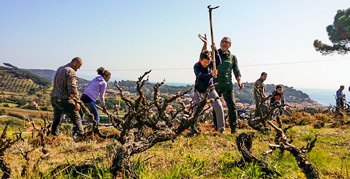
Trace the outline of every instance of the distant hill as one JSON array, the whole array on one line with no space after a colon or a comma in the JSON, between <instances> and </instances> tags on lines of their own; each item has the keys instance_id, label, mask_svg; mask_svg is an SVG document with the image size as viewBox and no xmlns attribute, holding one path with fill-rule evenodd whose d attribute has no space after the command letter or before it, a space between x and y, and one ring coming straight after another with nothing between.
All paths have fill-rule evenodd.
<instances>
[{"instance_id":1,"label":"distant hill","mask_svg":"<svg viewBox=\"0 0 350 179\"><path fill-rule=\"evenodd\" d=\"M31 73L44 78L50 81L51 83L54 80L55 72L54 70L44 69L23 69L30 72L31 72Z\"/></svg>"},{"instance_id":2,"label":"distant hill","mask_svg":"<svg viewBox=\"0 0 350 179\"><path fill-rule=\"evenodd\" d=\"M291 103L312 102L312 101L309 96L309 95L299 90L297 90L292 87L284 86L284 93L286 101ZM254 83L244 83L245 87L244 89L240 90L237 89L237 85L236 84L234 85L235 97L239 100L237 101L243 103L254 104L255 103L253 93L253 87ZM189 89L190 88L194 89L194 86L189 85L185 86L181 86L163 85L159 90L163 93L175 94L179 91L184 91ZM135 81L125 80L123 80L118 82L122 89L133 93L136 93L136 83ZM276 85L271 84L267 84L266 87L266 94L270 94L275 90L276 86ZM144 87L145 92L153 92L153 87L154 83L147 83ZM109 83L109 88L115 88L113 83Z\"/></svg>"},{"instance_id":3,"label":"distant hill","mask_svg":"<svg viewBox=\"0 0 350 179\"><path fill-rule=\"evenodd\" d=\"M51 85L51 81L25 70L19 68L8 63L4 63L5 66L0 66L0 91L5 92L12 92L19 93L24 92L35 91L40 90L40 89L49 87Z\"/></svg>"},{"instance_id":4,"label":"distant hill","mask_svg":"<svg viewBox=\"0 0 350 179\"><path fill-rule=\"evenodd\" d=\"M284 92L285 100L290 103L313 102L312 101L309 96L309 95L299 90L297 90L292 87L284 86ZM234 85L234 88L236 96L239 100L239 102L244 103L253 104L255 103L254 99L253 90L254 83L244 83L245 87L244 89L240 90L237 89L237 85ZM271 84L267 84L266 86L265 93L268 95L272 93L275 89L277 85Z\"/></svg>"},{"instance_id":5,"label":"distant hill","mask_svg":"<svg viewBox=\"0 0 350 179\"><path fill-rule=\"evenodd\" d=\"M284 90L286 101L291 103L312 102L309 95L299 90L297 90L292 87L284 86ZM243 103L254 104L253 89L253 83L244 83L245 88L239 91L236 84L234 85L235 95L239 102ZM33 74L33 81L37 81L38 77L46 79L51 84L54 78L55 72L54 70L30 69L26 69L28 73ZM174 85L164 85L159 89L163 93L175 94L179 91L184 91L190 88L193 88L193 85L182 86ZM127 80L120 80L119 83L123 90L131 92L136 94L136 86L135 81ZM82 78L79 78L78 85L80 91L83 91L86 86L90 81ZM154 83L146 83L144 87L145 92L149 93L153 93L153 87ZM275 85L271 84L266 84L266 94L271 94L275 88ZM112 88L116 89L113 82L109 82L108 88ZM8 64L13 67L5 69L12 69L12 71L18 70L18 68ZM1 75L0 78L1 81ZM6 67L1 67L4 68Z\"/></svg>"}]
</instances>

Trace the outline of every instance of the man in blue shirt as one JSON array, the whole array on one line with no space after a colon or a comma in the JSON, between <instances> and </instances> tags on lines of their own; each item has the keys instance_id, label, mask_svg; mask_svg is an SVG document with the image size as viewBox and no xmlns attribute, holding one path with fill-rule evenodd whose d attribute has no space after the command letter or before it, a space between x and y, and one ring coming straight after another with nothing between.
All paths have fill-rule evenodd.
<instances>
[{"instance_id":1,"label":"man in blue shirt","mask_svg":"<svg viewBox=\"0 0 350 179\"><path fill-rule=\"evenodd\" d=\"M336 100L337 110L338 112L340 108L342 110L344 109L345 99L345 94L343 93L344 87L344 85L341 85L339 90L337 90L336 95Z\"/></svg>"}]
</instances>

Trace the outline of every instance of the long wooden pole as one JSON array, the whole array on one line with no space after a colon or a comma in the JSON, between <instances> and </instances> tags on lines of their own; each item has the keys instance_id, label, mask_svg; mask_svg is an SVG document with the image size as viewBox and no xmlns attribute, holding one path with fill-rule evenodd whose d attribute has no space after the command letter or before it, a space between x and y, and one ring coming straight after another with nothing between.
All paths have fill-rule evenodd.
<instances>
[{"instance_id":1,"label":"long wooden pole","mask_svg":"<svg viewBox=\"0 0 350 179\"><path fill-rule=\"evenodd\" d=\"M210 27L211 37L212 47L214 44L214 37L213 32L212 17L212 10L217 8L220 6L217 6L213 8L210 7L211 5L208 6L209 11L209 15ZM213 68L214 71L216 68L216 62L215 55L215 51L212 51Z\"/></svg>"}]
</instances>

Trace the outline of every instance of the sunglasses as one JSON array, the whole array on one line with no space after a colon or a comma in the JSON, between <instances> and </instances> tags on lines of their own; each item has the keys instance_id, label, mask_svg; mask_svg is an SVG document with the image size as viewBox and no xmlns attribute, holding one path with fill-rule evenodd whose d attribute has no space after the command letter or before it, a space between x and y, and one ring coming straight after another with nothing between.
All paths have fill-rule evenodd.
<instances>
[{"instance_id":1,"label":"sunglasses","mask_svg":"<svg viewBox=\"0 0 350 179\"><path fill-rule=\"evenodd\" d=\"M222 42L221 40L221 43L225 43L230 44L232 42L223 40Z\"/></svg>"}]
</instances>

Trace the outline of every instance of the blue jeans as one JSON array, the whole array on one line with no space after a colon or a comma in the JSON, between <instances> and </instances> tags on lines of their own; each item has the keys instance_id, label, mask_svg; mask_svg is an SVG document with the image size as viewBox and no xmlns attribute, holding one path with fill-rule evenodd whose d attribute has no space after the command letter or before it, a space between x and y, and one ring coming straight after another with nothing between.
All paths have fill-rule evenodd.
<instances>
[{"instance_id":1,"label":"blue jeans","mask_svg":"<svg viewBox=\"0 0 350 179\"><path fill-rule=\"evenodd\" d=\"M100 118L97 107L96 108L96 103L93 101L85 103L84 102L85 105L90 111L94 116L94 117L97 122L98 125L100 121ZM81 118L83 119L85 114L86 113L81 112Z\"/></svg>"}]
</instances>

